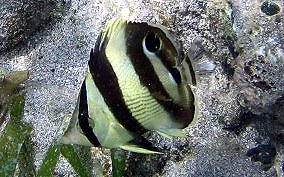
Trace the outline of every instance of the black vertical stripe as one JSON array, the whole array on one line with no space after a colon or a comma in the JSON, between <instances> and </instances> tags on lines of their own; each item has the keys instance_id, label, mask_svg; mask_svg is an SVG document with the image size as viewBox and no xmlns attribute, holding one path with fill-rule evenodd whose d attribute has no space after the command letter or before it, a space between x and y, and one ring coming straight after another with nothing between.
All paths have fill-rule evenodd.
<instances>
[{"instance_id":1,"label":"black vertical stripe","mask_svg":"<svg viewBox=\"0 0 284 177\"><path fill-rule=\"evenodd\" d=\"M102 33L97 40L96 46L95 46L94 50L91 50L89 63L90 72L94 81L96 85L103 97L105 102L115 117L119 122L122 125L129 131L136 134L141 134L146 132L146 129L140 125L140 124L132 115L125 102L123 98L122 92L119 86L118 80L114 71L106 56L105 49L107 42L106 36L103 40L102 38Z\"/></svg>"},{"instance_id":2,"label":"black vertical stripe","mask_svg":"<svg viewBox=\"0 0 284 177\"><path fill-rule=\"evenodd\" d=\"M99 146L100 144L97 138L89 124L88 117L89 119L88 110L87 97L85 81L84 81L81 87L80 97L79 108L79 112L78 117L79 121L79 125L84 134L91 143L95 146Z\"/></svg>"},{"instance_id":3,"label":"black vertical stripe","mask_svg":"<svg viewBox=\"0 0 284 177\"><path fill-rule=\"evenodd\" d=\"M157 99L160 105L162 105L166 111L170 113L176 122L180 122L182 124L182 128L187 127L189 123L193 120L194 116L195 107L194 106L194 96L190 89L189 94L192 99L189 105L187 108L175 103L172 101L166 101L171 100L170 96L165 89L163 85L156 74L154 69L151 63L143 51L142 43L143 39L147 33L152 32L159 32L162 36L163 32L157 28L151 27L144 23L140 23L138 26L137 23L129 23L126 28L126 34L127 54L130 59L133 65L142 85L148 88L151 93L157 93L168 99L163 100Z\"/></svg>"}]
</instances>

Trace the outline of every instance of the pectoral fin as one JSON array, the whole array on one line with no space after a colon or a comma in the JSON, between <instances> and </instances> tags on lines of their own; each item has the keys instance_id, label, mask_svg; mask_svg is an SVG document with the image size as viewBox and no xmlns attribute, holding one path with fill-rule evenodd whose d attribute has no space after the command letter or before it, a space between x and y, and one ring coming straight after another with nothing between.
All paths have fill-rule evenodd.
<instances>
[{"instance_id":1,"label":"pectoral fin","mask_svg":"<svg viewBox=\"0 0 284 177\"><path fill-rule=\"evenodd\" d=\"M150 94L152 95L152 96L158 100L164 101L165 102L169 102L173 100L169 98L164 95L163 95L159 92L154 92Z\"/></svg>"},{"instance_id":2,"label":"pectoral fin","mask_svg":"<svg viewBox=\"0 0 284 177\"><path fill-rule=\"evenodd\" d=\"M159 134L169 139L172 139L174 137L178 137L185 138L186 136L185 132L181 131L183 130L177 129L158 129L160 130L156 130Z\"/></svg>"}]
</instances>

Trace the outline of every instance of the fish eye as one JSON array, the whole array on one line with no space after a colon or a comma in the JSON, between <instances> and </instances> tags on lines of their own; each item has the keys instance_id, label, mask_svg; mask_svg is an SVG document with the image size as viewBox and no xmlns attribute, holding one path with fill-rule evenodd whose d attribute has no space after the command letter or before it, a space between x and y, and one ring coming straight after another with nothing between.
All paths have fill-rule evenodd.
<instances>
[{"instance_id":1,"label":"fish eye","mask_svg":"<svg viewBox=\"0 0 284 177\"><path fill-rule=\"evenodd\" d=\"M145 38L145 44L146 48L148 51L153 53L159 50L160 49L160 45L161 45L160 39L156 34L152 33L148 34L147 35Z\"/></svg>"}]
</instances>

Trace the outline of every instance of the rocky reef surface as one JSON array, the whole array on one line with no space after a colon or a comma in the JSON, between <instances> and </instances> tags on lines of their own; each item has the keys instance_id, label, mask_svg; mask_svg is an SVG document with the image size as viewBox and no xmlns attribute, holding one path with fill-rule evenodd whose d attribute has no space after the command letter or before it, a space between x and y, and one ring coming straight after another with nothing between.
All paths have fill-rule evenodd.
<instances>
[{"instance_id":1,"label":"rocky reef surface","mask_svg":"<svg viewBox=\"0 0 284 177\"><path fill-rule=\"evenodd\" d=\"M194 89L198 98L198 105L199 109L198 120L194 126L186 128L187 138L168 140L153 132L144 135L163 151L164 155L148 155L128 153L127 164L127 176L284 176L284 34L283 13L284 2L280 0L261 0L257 1L235 0L230 0L142 1L136 0L130 1L116 0L96 1L86 0L36 1L32 0L12 1L0 0L0 67L8 71L23 70L28 70L30 75L24 86L26 94L26 102L24 116L24 121L32 124L33 128L32 138L35 162L37 169L42 162L43 156L52 141L58 136L57 132L64 115L72 113L74 108L89 57L90 50L94 45L100 30L109 19L122 16L134 21L145 21L165 25L176 34L182 42L189 56L193 55L196 48L204 49L200 61L212 61L216 66L213 72L199 73L199 83ZM82 152L82 158L90 166L95 163L101 164L105 175L110 175L109 150L92 149L93 158L88 160L89 156ZM56 169L55 176L76 176L69 164L62 158ZM96 168L89 173L96 174ZM87 148L78 147L80 151Z\"/></svg>"}]
</instances>

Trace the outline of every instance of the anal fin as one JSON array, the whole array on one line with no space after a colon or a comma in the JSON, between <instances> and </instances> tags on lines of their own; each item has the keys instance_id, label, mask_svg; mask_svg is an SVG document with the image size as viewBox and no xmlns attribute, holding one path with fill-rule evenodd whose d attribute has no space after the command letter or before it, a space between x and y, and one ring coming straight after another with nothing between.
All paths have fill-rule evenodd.
<instances>
[{"instance_id":1,"label":"anal fin","mask_svg":"<svg viewBox=\"0 0 284 177\"><path fill-rule=\"evenodd\" d=\"M159 152L157 148L153 146L153 144L147 140L147 139L142 136L138 136L133 140L128 143L128 144L120 146L120 148L126 150L139 153L152 154L164 154L160 152Z\"/></svg>"},{"instance_id":2,"label":"anal fin","mask_svg":"<svg viewBox=\"0 0 284 177\"><path fill-rule=\"evenodd\" d=\"M138 145L131 144L128 144L120 146L120 148L125 150L134 152L138 153L151 154L163 154L163 153L147 149L146 149L142 147L136 146Z\"/></svg>"}]
</instances>

